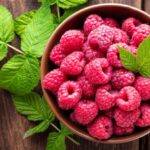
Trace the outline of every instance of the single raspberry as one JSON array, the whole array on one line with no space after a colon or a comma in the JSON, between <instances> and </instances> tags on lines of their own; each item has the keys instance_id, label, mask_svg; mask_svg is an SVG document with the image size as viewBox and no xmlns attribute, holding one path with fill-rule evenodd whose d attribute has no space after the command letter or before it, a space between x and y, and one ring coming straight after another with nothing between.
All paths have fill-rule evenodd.
<instances>
[{"instance_id":1,"label":"single raspberry","mask_svg":"<svg viewBox=\"0 0 150 150\"><path fill-rule=\"evenodd\" d=\"M135 121L136 122L140 115L140 110L138 109L136 109L132 111L124 111L118 108L116 108L114 112L114 118L116 122L116 125L122 127L129 127L134 126Z\"/></svg>"},{"instance_id":2,"label":"single raspberry","mask_svg":"<svg viewBox=\"0 0 150 150\"><path fill-rule=\"evenodd\" d=\"M97 105L94 101L88 100L81 100L76 106L74 110L74 115L77 122L83 125L87 125L88 124L92 121L93 121L95 117L96 117L98 113L98 109Z\"/></svg>"},{"instance_id":3,"label":"single raspberry","mask_svg":"<svg viewBox=\"0 0 150 150\"><path fill-rule=\"evenodd\" d=\"M112 90L112 88L111 84L108 83L108 84L103 85L99 87L100 90L104 90L108 91Z\"/></svg>"},{"instance_id":4,"label":"single raspberry","mask_svg":"<svg viewBox=\"0 0 150 150\"><path fill-rule=\"evenodd\" d=\"M84 54L83 52L75 51L77 52L73 52L63 59L62 63L61 64L60 68L65 74L72 75L77 75L81 73L84 68L85 64Z\"/></svg>"},{"instance_id":5,"label":"single raspberry","mask_svg":"<svg viewBox=\"0 0 150 150\"><path fill-rule=\"evenodd\" d=\"M150 35L150 26L146 24L143 24L139 25L136 29L136 30L133 34L132 39L136 45L137 46L146 38Z\"/></svg>"},{"instance_id":6,"label":"single raspberry","mask_svg":"<svg viewBox=\"0 0 150 150\"><path fill-rule=\"evenodd\" d=\"M128 18L125 20L124 21L122 24L122 28L126 33L127 31L127 34L131 37L135 31L137 26L139 26L141 23L138 19L131 17L129 18Z\"/></svg>"},{"instance_id":7,"label":"single raspberry","mask_svg":"<svg viewBox=\"0 0 150 150\"><path fill-rule=\"evenodd\" d=\"M101 52L97 50L92 49L87 42L83 44L82 51L84 52L86 61L89 62L94 59L97 58L103 58L104 57L104 53Z\"/></svg>"},{"instance_id":8,"label":"single raspberry","mask_svg":"<svg viewBox=\"0 0 150 150\"><path fill-rule=\"evenodd\" d=\"M98 49L102 52L106 52L109 47L112 43L114 37L113 30L111 27L105 25L101 25L101 26L94 30L90 32L89 36L88 37L88 42L90 46L94 49L98 50Z\"/></svg>"},{"instance_id":9,"label":"single raspberry","mask_svg":"<svg viewBox=\"0 0 150 150\"><path fill-rule=\"evenodd\" d=\"M127 34L127 33L120 29L114 28L114 43L121 43L119 42L128 44L129 42L129 38Z\"/></svg>"},{"instance_id":10,"label":"single raspberry","mask_svg":"<svg viewBox=\"0 0 150 150\"><path fill-rule=\"evenodd\" d=\"M150 126L150 104L143 104L143 106L142 104L140 108L141 114L140 118L136 121L136 125L140 127L145 127Z\"/></svg>"},{"instance_id":11,"label":"single raspberry","mask_svg":"<svg viewBox=\"0 0 150 150\"><path fill-rule=\"evenodd\" d=\"M115 27L118 28L119 26L118 22L114 19L112 18L108 18L110 17L104 19L104 24L111 27Z\"/></svg>"},{"instance_id":12,"label":"single raspberry","mask_svg":"<svg viewBox=\"0 0 150 150\"><path fill-rule=\"evenodd\" d=\"M108 59L102 58L97 58L93 60L85 66L85 70L84 68L86 78L92 83L95 84L105 84L109 82L111 78L112 74L112 68L109 64L107 60Z\"/></svg>"},{"instance_id":13,"label":"single raspberry","mask_svg":"<svg viewBox=\"0 0 150 150\"><path fill-rule=\"evenodd\" d=\"M113 132L114 134L119 136L124 135L128 135L134 132L134 126L130 127L120 127L116 125L114 125Z\"/></svg>"},{"instance_id":14,"label":"single raspberry","mask_svg":"<svg viewBox=\"0 0 150 150\"><path fill-rule=\"evenodd\" d=\"M68 54L74 51L80 51L83 43L84 41L84 35L81 31L77 30L69 30L65 32L62 36L60 40L60 44L61 44L63 48L63 52L64 54Z\"/></svg>"},{"instance_id":15,"label":"single raspberry","mask_svg":"<svg viewBox=\"0 0 150 150\"><path fill-rule=\"evenodd\" d=\"M44 78L43 82L42 83L44 88L49 90L54 94L56 94L61 84L66 81L66 77L64 73L59 69L55 69L51 71L47 74L46 75Z\"/></svg>"},{"instance_id":16,"label":"single raspberry","mask_svg":"<svg viewBox=\"0 0 150 150\"><path fill-rule=\"evenodd\" d=\"M108 50L107 53L107 60L109 61L110 65L112 65L114 67L119 67L117 68L123 67L121 60L120 61L119 51L117 47L118 46L119 46L126 49L131 52L132 52L131 49L127 44L123 43L118 43L111 45Z\"/></svg>"},{"instance_id":17,"label":"single raspberry","mask_svg":"<svg viewBox=\"0 0 150 150\"><path fill-rule=\"evenodd\" d=\"M118 89L118 90L126 86L132 85L135 79L135 76L133 72L132 74L132 72L125 69L117 69L119 70L115 70L112 74L112 78L111 82L114 89Z\"/></svg>"},{"instance_id":18,"label":"single raspberry","mask_svg":"<svg viewBox=\"0 0 150 150\"><path fill-rule=\"evenodd\" d=\"M113 107L116 103L116 99L118 98L118 94L119 94L116 90L116 92L113 91L101 90L101 87L100 89L98 88L96 92L96 96L95 100L99 108L99 110L107 110Z\"/></svg>"},{"instance_id":19,"label":"single raspberry","mask_svg":"<svg viewBox=\"0 0 150 150\"><path fill-rule=\"evenodd\" d=\"M147 78L140 76L136 78L134 86L141 96L142 100L149 100L150 98L150 78Z\"/></svg>"},{"instance_id":20,"label":"single raspberry","mask_svg":"<svg viewBox=\"0 0 150 150\"><path fill-rule=\"evenodd\" d=\"M103 19L99 16L95 14L91 14L93 15L89 15L86 19L84 23L84 27L83 25L85 35L87 35L93 30L97 28L104 23Z\"/></svg>"},{"instance_id":21,"label":"single raspberry","mask_svg":"<svg viewBox=\"0 0 150 150\"><path fill-rule=\"evenodd\" d=\"M93 98L96 92L96 86L89 82L89 80L84 76L86 75L80 75L77 79L77 81L81 87L82 89L82 96L85 98Z\"/></svg>"},{"instance_id":22,"label":"single raspberry","mask_svg":"<svg viewBox=\"0 0 150 150\"><path fill-rule=\"evenodd\" d=\"M82 90L78 83L73 81L66 81L68 82L64 82L60 87L58 91L58 101L59 107L65 110L72 109L77 104L80 99L82 95Z\"/></svg>"},{"instance_id":23,"label":"single raspberry","mask_svg":"<svg viewBox=\"0 0 150 150\"><path fill-rule=\"evenodd\" d=\"M130 86L125 86L127 87L122 88L120 92L119 97L116 102L117 102L118 107L123 110L126 111L131 111L139 107L141 102L141 97L138 92L134 87Z\"/></svg>"},{"instance_id":24,"label":"single raspberry","mask_svg":"<svg viewBox=\"0 0 150 150\"><path fill-rule=\"evenodd\" d=\"M52 50L50 54L50 60L54 62L55 64L59 66L64 58L65 58L65 56L62 52L63 50L61 49L63 49L61 45L59 44L57 44Z\"/></svg>"},{"instance_id":25,"label":"single raspberry","mask_svg":"<svg viewBox=\"0 0 150 150\"><path fill-rule=\"evenodd\" d=\"M111 137L113 133L113 125L111 119L105 116L100 116L90 124L88 125L87 129L90 135L98 139L107 139Z\"/></svg>"}]
</instances>

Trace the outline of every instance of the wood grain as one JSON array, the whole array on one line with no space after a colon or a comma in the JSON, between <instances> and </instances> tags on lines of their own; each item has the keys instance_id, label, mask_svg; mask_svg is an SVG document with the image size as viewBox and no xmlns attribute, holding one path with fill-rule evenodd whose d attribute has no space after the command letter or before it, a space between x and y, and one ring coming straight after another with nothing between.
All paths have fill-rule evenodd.
<instances>
[{"instance_id":1,"label":"wood grain","mask_svg":"<svg viewBox=\"0 0 150 150\"><path fill-rule=\"evenodd\" d=\"M25 117L21 116L16 112L14 107L9 93L5 91L1 90L0 91L0 121L1 119L0 126L0 150L44 150L45 148L46 141L47 135L48 133L32 136L32 137L25 140L22 138L25 131L30 127L35 125L27 120ZM69 141L68 140L66 141L68 150L122 150L145 150L144 146L146 145L146 149L150 149L150 140L149 136L146 137L139 141L139 140L130 143L117 145L107 145L89 142L77 136L73 137L78 140L81 144L81 146L77 146L73 144ZM13 14L15 16L17 16L22 13L29 10L38 8L39 4L34 0L0 0L0 4L2 4L8 8ZM142 7L142 1L140 0L135 0L137 1L131 0L90 0L89 5L100 3L107 3L109 2L122 3L140 8ZM15 53L10 50L10 51L7 58L2 62L0 64L1 65L9 59ZM146 0L148 1L145 1L145 10L150 12L150 10L148 6L150 6L150 0ZM19 47L19 40L17 39L11 44L17 47Z\"/></svg>"}]
</instances>

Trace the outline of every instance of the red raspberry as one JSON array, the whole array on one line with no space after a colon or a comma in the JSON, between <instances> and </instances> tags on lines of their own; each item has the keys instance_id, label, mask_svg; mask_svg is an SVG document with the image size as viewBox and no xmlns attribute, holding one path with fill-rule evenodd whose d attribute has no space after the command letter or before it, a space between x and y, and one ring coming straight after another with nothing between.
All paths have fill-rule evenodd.
<instances>
[{"instance_id":1,"label":"red raspberry","mask_svg":"<svg viewBox=\"0 0 150 150\"><path fill-rule=\"evenodd\" d=\"M111 18L107 17L109 18L105 18L104 20L104 24L111 27L115 27L118 28L119 27L118 23L115 19Z\"/></svg>"},{"instance_id":2,"label":"red raspberry","mask_svg":"<svg viewBox=\"0 0 150 150\"><path fill-rule=\"evenodd\" d=\"M146 38L150 35L150 26L146 24L141 24L141 25L137 27L135 32L133 34L132 39L136 45L137 46Z\"/></svg>"},{"instance_id":3,"label":"red raspberry","mask_svg":"<svg viewBox=\"0 0 150 150\"><path fill-rule=\"evenodd\" d=\"M99 89L108 91L112 90L112 88L111 84L106 84L101 86L100 85Z\"/></svg>"},{"instance_id":4,"label":"red raspberry","mask_svg":"<svg viewBox=\"0 0 150 150\"><path fill-rule=\"evenodd\" d=\"M114 114L114 118L116 122L117 126L124 127L129 127L134 126L135 121L136 122L140 115L140 110L138 109L136 109L132 111L127 112L129 111L124 111L118 108L116 110L115 108Z\"/></svg>"},{"instance_id":5,"label":"red raspberry","mask_svg":"<svg viewBox=\"0 0 150 150\"><path fill-rule=\"evenodd\" d=\"M42 83L44 88L49 90L54 94L56 94L61 84L66 81L66 77L64 73L59 69L55 69L51 71L44 77L43 83Z\"/></svg>"},{"instance_id":6,"label":"red raspberry","mask_svg":"<svg viewBox=\"0 0 150 150\"><path fill-rule=\"evenodd\" d=\"M86 19L84 23L84 28L83 26L84 30L85 35L87 35L93 30L97 28L104 23L103 19L99 16L95 14L91 14L93 15L89 15Z\"/></svg>"},{"instance_id":7,"label":"red raspberry","mask_svg":"<svg viewBox=\"0 0 150 150\"><path fill-rule=\"evenodd\" d=\"M111 119L107 117L103 116L99 116L95 121L88 125L87 129L90 135L98 139L107 139L111 137L113 133L113 125Z\"/></svg>"},{"instance_id":8,"label":"red raspberry","mask_svg":"<svg viewBox=\"0 0 150 150\"><path fill-rule=\"evenodd\" d=\"M101 25L101 26L91 32L88 37L88 41L90 46L94 49L98 49L102 52L106 52L109 47L112 43L114 37L113 30L111 27L105 25Z\"/></svg>"},{"instance_id":9,"label":"red raspberry","mask_svg":"<svg viewBox=\"0 0 150 150\"><path fill-rule=\"evenodd\" d=\"M68 82L64 82L60 87L58 91L58 101L59 107L65 110L72 109L77 104L80 99L82 95L82 90L77 82L71 81L66 81Z\"/></svg>"},{"instance_id":10,"label":"red raspberry","mask_svg":"<svg viewBox=\"0 0 150 150\"><path fill-rule=\"evenodd\" d=\"M137 26L138 26L142 23L140 21L135 18L131 17L129 18L128 18L125 20L124 21L122 24L122 28L126 33L127 31L127 34L131 37L135 31Z\"/></svg>"},{"instance_id":11,"label":"red raspberry","mask_svg":"<svg viewBox=\"0 0 150 150\"><path fill-rule=\"evenodd\" d=\"M60 68L65 74L72 75L77 75L81 73L84 68L85 64L85 61L83 52L75 51L77 52L73 52L63 59L62 63L61 64Z\"/></svg>"},{"instance_id":12,"label":"red raspberry","mask_svg":"<svg viewBox=\"0 0 150 150\"><path fill-rule=\"evenodd\" d=\"M123 67L122 64L121 59L120 61L119 51L117 47L119 44L119 46L124 48L132 52L130 47L124 43L116 43L118 44L114 44L109 47L107 54L107 60L109 61L110 65L112 65L114 67Z\"/></svg>"},{"instance_id":13,"label":"red raspberry","mask_svg":"<svg viewBox=\"0 0 150 150\"><path fill-rule=\"evenodd\" d=\"M123 43L127 43L128 45L129 41L129 38L127 34L127 33L120 29L114 28L114 43L118 43L122 42Z\"/></svg>"},{"instance_id":14,"label":"red raspberry","mask_svg":"<svg viewBox=\"0 0 150 150\"><path fill-rule=\"evenodd\" d=\"M77 30L69 30L65 32L62 36L60 40L60 44L61 44L63 48L63 52L64 54L68 54L74 51L80 51L83 43L84 41L84 35L81 31Z\"/></svg>"},{"instance_id":15,"label":"red raspberry","mask_svg":"<svg viewBox=\"0 0 150 150\"><path fill-rule=\"evenodd\" d=\"M114 89L120 89L126 86L132 85L135 79L134 73L133 73L130 71L123 69L117 69L119 70L115 70L112 74L112 78L111 82Z\"/></svg>"},{"instance_id":16,"label":"red raspberry","mask_svg":"<svg viewBox=\"0 0 150 150\"><path fill-rule=\"evenodd\" d=\"M95 100L100 110L107 110L113 107L116 103L116 98L118 98L118 93L116 90L115 92L113 91L101 90L101 87L100 89L98 88L96 92L96 96Z\"/></svg>"},{"instance_id":17,"label":"red raspberry","mask_svg":"<svg viewBox=\"0 0 150 150\"><path fill-rule=\"evenodd\" d=\"M95 96L96 90L96 86L90 83L85 76L86 75L82 75L77 78L77 82L78 82L82 89L82 96L85 98L93 98Z\"/></svg>"},{"instance_id":18,"label":"red raspberry","mask_svg":"<svg viewBox=\"0 0 150 150\"><path fill-rule=\"evenodd\" d=\"M140 76L136 78L134 86L141 96L142 100L149 100L150 98L150 78L145 78L141 76Z\"/></svg>"},{"instance_id":19,"label":"red raspberry","mask_svg":"<svg viewBox=\"0 0 150 150\"><path fill-rule=\"evenodd\" d=\"M81 100L76 106L74 110L74 115L77 122L83 125L87 125L88 124L92 121L93 121L96 116L97 116L98 112L98 108L95 102L90 100Z\"/></svg>"},{"instance_id":20,"label":"red raspberry","mask_svg":"<svg viewBox=\"0 0 150 150\"><path fill-rule=\"evenodd\" d=\"M96 84L105 84L109 82L111 78L112 74L112 68L109 64L107 60L108 59L102 58L97 58L93 60L85 66L85 75L86 77L91 83Z\"/></svg>"},{"instance_id":21,"label":"red raspberry","mask_svg":"<svg viewBox=\"0 0 150 150\"><path fill-rule=\"evenodd\" d=\"M57 44L52 50L50 54L50 60L54 62L55 64L59 66L64 58L65 58L65 56L62 52L62 48L63 49L61 45L59 44Z\"/></svg>"},{"instance_id":22,"label":"red raspberry","mask_svg":"<svg viewBox=\"0 0 150 150\"><path fill-rule=\"evenodd\" d=\"M134 132L134 126L130 127L120 127L116 125L114 125L113 132L114 134L119 136L124 135L128 135Z\"/></svg>"},{"instance_id":23,"label":"red raspberry","mask_svg":"<svg viewBox=\"0 0 150 150\"><path fill-rule=\"evenodd\" d=\"M86 61L89 62L94 59L97 58L103 58L104 57L104 53L100 52L101 51L94 50L90 47L88 43L87 42L85 43L84 44L82 48L83 52L84 52Z\"/></svg>"},{"instance_id":24,"label":"red raspberry","mask_svg":"<svg viewBox=\"0 0 150 150\"><path fill-rule=\"evenodd\" d=\"M145 127L150 126L150 104L144 104L140 107L141 113L141 114L140 118L136 121L136 125L140 127Z\"/></svg>"},{"instance_id":25,"label":"red raspberry","mask_svg":"<svg viewBox=\"0 0 150 150\"><path fill-rule=\"evenodd\" d=\"M117 104L119 108L125 111L131 111L139 107L141 102L141 98L138 92L134 87L130 86L125 86L127 87L122 88L120 92L119 97L117 100Z\"/></svg>"}]
</instances>

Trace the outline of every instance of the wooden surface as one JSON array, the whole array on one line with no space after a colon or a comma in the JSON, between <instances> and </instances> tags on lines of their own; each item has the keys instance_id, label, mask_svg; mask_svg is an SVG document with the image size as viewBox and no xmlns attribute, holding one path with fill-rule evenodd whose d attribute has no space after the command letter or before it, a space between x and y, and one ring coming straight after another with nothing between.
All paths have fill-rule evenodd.
<instances>
[{"instance_id":1,"label":"wooden surface","mask_svg":"<svg viewBox=\"0 0 150 150\"><path fill-rule=\"evenodd\" d=\"M11 100L11 98L8 92L1 90L0 91L0 150L45 150L46 139L47 137L47 133L42 134L33 136L25 140L23 140L23 136L25 131L30 127L35 125L27 120L25 117L21 116L16 112ZM67 146L67 150L150 150L150 136L148 135L141 139L130 143L117 145L107 145L89 142L77 136L74 137L81 143L81 146L77 146L73 144L69 141L67 140L66 142ZM38 0L0 0L0 4L2 4L5 6L12 12L14 16L17 16L26 11L34 9L39 7L39 5L36 1ZM142 9L150 13L150 0L89 0L91 1L88 5L99 3L113 2L118 3L122 3L134 6L135 7ZM15 53L10 50L7 58L2 62L0 62L0 66L9 58ZM17 47L19 47L19 43L17 38L16 40L11 44Z\"/></svg>"}]
</instances>

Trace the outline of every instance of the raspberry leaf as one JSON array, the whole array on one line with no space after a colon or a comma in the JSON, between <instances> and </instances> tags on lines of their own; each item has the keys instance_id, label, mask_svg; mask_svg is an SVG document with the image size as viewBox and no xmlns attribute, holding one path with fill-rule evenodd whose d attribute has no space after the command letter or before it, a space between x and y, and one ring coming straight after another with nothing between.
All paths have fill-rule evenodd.
<instances>
[{"instance_id":1,"label":"raspberry leaf","mask_svg":"<svg viewBox=\"0 0 150 150\"><path fill-rule=\"evenodd\" d=\"M61 131L64 135L68 136L69 135L73 135L73 134L67 127L62 124L61 125Z\"/></svg>"},{"instance_id":2,"label":"raspberry leaf","mask_svg":"<svg viewBox=\"0 0 150 150\"><path fill-rule=\"evenodd\" d=\"M12 96L14 104L16 108L16 109L20 114L25 115L26 115L29 120L34 121L38 121L49 120L51 123L54 119L54 116L52 112L50 110L46 102L43 97L40 97L40 95L34 92L32 92L23 96L19 96L15 95Z\"/></svg>"},{"instance_id":3,"label":"raspberry leaf","mask_svg":"<svg viewBox=\"0 0 150 150\"><path fill-rule=\"evenodd\" d=\"M37 11L32 20L26 27L22 36L21 37L21 47L24 52L33 56L37 57L41 57L44 51L44 49L46 45L47 41L54 30L56 28L57 24L56 18L50 13L49 6L47 5L42 5L42 7L38 10Z\"/></svg>"},{"instance_id":4,"label":"raspberry leaf","mask_svg":"<svg viewBox=\"0 0 150 150\"><path fill-rule=\"evenodd\" d=\"M118 47L120 55L120 58L124 67L129 70L132 71L136 72L137 70L136 62L136 58L132 53L125 49L120 47Z\"/></svg>"},{"instance_id":5,"label":"raspberry leaf","mask_svg":"<svg viewBox=\"0 0 150 150\"><path fill-rule=\"evenodd\" d=\"M7 43L12 41L14 37L14 22L12 16L12 15L6 8L1 5L0 6L0 15L1 13L0 18L0 40L1 42L2 40L2 44L0 41L0 59L1 61L5 56L6 58L7 52L7 46L3 44L3 42L6 42Z\"/></svg>"},{"instance_id":6,"label":"raspberry leaf","mask_svg":"<svg viewBox=\"0 0 150 150\"><path fill-rule=\"evenodd\" d=\"M30 11L25 13L20 16L19 16L16 18L14 23L15 27L15 31L20 37L22 35L26 27L32 20L32 19L34 16L36 12L37 11L32 10L34 11Z\"/></svg>"},{"instance_id":7,"label":"raspberry leaf","mask_svg":"<svg viewBox=\"0 0 150 150\"><path fill-rule=\"evenodd\" d=\"M45 131L49 128L51 122L49 120L45 120L43 121L38 125L36 127L32 128L25 132L24 137L24 138L28 138L28 137L33 135L34 134L41 133Z\"/></svg>"},{"instance_id":8,"label":"raspberry leaf","mask_svg":"<svg viewBox=\"0 0 150 150\"><path fill-rule=\"evenodd\" d=\"M30 92L33 88L37 86L40 78L39 71L39 61L35 58L25 56L21 55L16 55L12 58L1 68L0 73L0 87L7 90L12 93L20 95L23 95Z\"/></svg>"}]
</instances>

